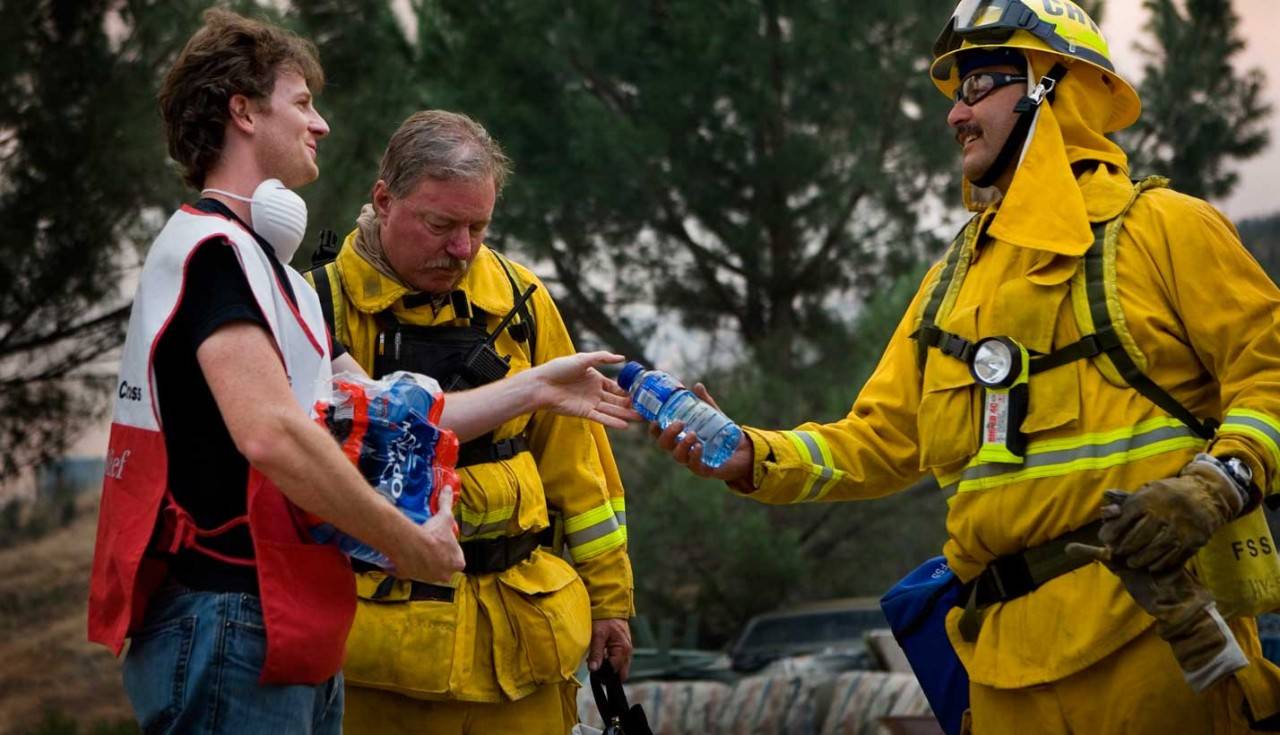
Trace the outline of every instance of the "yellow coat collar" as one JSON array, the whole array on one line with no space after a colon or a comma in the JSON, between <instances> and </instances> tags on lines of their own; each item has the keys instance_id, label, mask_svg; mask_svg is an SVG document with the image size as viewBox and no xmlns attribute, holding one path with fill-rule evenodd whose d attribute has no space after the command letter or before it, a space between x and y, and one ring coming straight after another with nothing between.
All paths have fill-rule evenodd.
<instances>
[{"instance_id":1,"label":"yellow coat collar","mask_svg":"<svg viewBox=\"0 0 1280 735\"><path fill-rule=\"evenodd\" d=\"M1133 184L1126 173L1104 163L1097 163L1096 167L1081 174L1077 180L1085 201L1086 210L1091 223L1105 222L1118 216L1128 203L1133 194Z\"/></svg>"}]
</instances>

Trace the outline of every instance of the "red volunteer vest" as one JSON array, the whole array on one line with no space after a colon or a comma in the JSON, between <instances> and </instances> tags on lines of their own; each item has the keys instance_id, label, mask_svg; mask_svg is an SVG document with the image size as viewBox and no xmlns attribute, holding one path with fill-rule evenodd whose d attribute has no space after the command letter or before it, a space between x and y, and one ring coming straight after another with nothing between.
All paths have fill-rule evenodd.
<instances>
[{"instance_id":1,"label":"red volunteer vest","mask_svg":"<svg viewBox=\"0 0 1280 735\"><path fill-rule=\"evenodd\" d=\"M168 552L184 546L202 551L198 539L247 521L254 546L258 581L268 648L260 679L262 684L317 684L339 672L356 604L354 580L348 559L334 547L312 543L300 511L263 475L251 467L247 485L247 515L210 532L196 529L187 514L173 503L167 487L168 458L155 397L153 361L156 346L179 305L191 254L208 238L223 237L232 244L277 346L295 396L302 409L310 412L318 386L326 384L331 372L329 344L317 295L293 269L285 268L298 303L290 302L265 253L238 223L185 206L171 217L148 253L130 317L110 435L90 589L88 639L108 645L118 656L127 637L138 629L151 596L166 576L164 557L146 553L159 518Z\"/></svg>"}]
</instances>

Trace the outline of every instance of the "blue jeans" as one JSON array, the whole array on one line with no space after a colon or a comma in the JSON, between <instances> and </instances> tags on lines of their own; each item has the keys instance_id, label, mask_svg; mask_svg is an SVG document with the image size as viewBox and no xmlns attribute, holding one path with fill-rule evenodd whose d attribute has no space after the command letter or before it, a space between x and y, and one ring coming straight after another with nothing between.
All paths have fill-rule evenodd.
<instances>
[{"instance_id":1,"label":"blue jeans","mask_svg":"<svg viewBox=\"0 0 1280 735\"><path fill-rule=\"evenodd\" d=\"M151 598L141 630L132 637L123 666L124 687L141 727L147 735L177 733L257 735L340 735L344 700L341 674L320 685L261 686L258 680L267 649L260 602L256 596L238 593L204 592L168 585Z\"/></svg>"}]
</instances>

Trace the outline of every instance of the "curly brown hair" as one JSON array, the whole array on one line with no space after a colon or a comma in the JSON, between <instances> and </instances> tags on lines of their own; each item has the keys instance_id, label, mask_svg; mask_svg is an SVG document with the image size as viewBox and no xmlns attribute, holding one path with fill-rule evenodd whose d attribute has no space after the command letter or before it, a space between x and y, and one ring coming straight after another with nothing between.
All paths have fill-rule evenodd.
<instances>
[{"instance_id":1,"label":"curly brown hair","mask_svg":"<svg viewBox=\"0 0 1280 735\"><path fill-rule=\"evenodd\" d=\"M204 24L187 42L162 84L158 98L170 156L183 167L184 181L198 189L202 188L207 174L221 155L231 96L239 94L260 103L270 99L279 70L295 71L303 77L314 94L319 94L325 80L314 44L280 27L245 17L224 9L212 8L203 14Z\"/></svg>"}]
</instances>

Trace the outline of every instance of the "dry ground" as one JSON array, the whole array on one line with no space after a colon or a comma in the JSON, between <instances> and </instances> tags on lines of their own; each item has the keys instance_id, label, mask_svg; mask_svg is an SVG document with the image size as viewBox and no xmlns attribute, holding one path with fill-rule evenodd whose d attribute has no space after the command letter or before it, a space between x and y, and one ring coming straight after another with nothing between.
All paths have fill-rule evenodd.
<instances>
[{"instance_id":1,"label":"dry ground","mask_svg":"<svg viewBox=\"0 0 1280 735\"><path fill-rule=\"evenodd\" d=\"M82 723L81 732L89 731L89 723L130 718L116 662L107 649L86 640L86 602L96 523L96 506L83 508L72 524L35 541L0 551L0 735L28 731L40 722L47 711L59 712Z\"/></svg>"}]
</instances>

